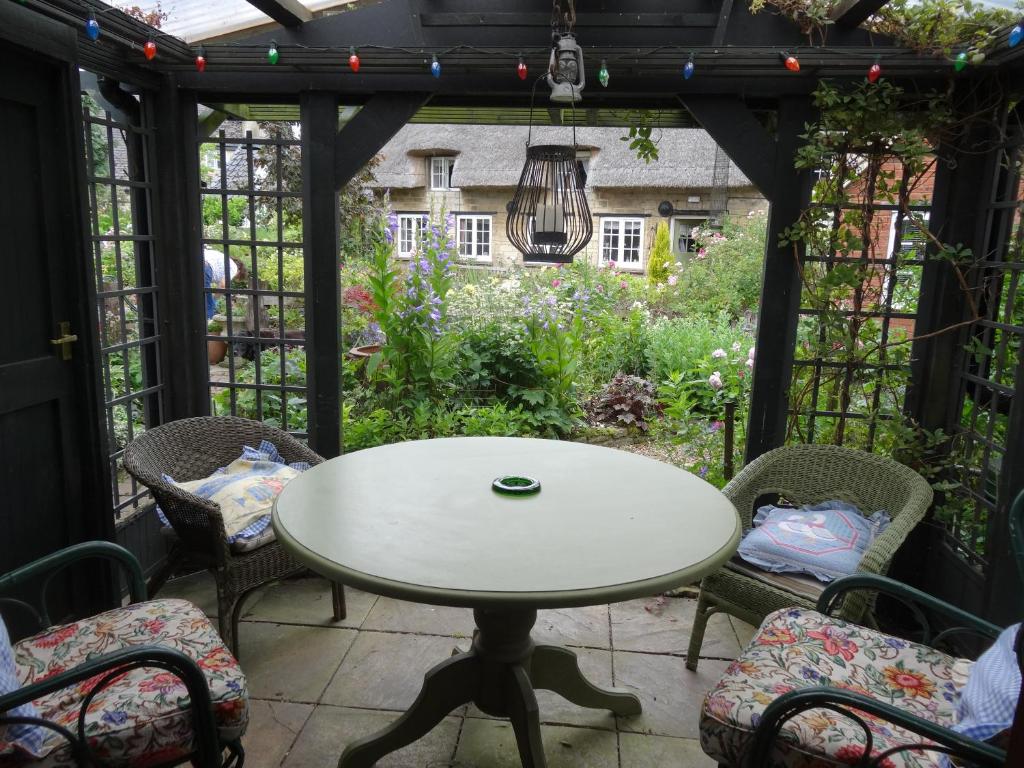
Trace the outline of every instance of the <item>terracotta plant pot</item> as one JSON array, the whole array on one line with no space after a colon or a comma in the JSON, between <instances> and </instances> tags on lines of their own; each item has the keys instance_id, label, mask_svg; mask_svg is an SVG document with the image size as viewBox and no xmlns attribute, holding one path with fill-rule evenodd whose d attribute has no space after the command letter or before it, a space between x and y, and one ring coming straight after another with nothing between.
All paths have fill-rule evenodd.
<instances>
[{"instance_id":1,"label":"terracotta plant pot","mask_svg":"<svg viewBox=\"0 0 1024 768\"><path fill-rule=\"evenodd\" d=\"M208 364L213 365L220 363L226 356L228 346L227 341L211 340L207 340L208 358Z\"/></svg>"}]
</instances>

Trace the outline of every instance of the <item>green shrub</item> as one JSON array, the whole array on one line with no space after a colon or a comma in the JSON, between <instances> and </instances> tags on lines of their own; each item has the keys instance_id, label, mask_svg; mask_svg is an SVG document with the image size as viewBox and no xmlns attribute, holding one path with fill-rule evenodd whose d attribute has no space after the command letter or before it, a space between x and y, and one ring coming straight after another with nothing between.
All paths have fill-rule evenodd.
<instances>
[{"instance_id":1,"label":"green shrub","mask_svg":"<svg viewBox=\"0 0 1024 768\"><path fill-rule=\"evenodd\" d=\"M657 285L667 283L673 260L670 243L669 231L667 222L663 221L658 224L653 245L648 258L647 275L650 284Z\"/></svg>"},{"instance_id":2,"label":"green shrub","mask_svg":"<svg viewBox=\"0 0 1024 768\"><path fill-rule=\"evenodd\" d=\"M736 343L743 352L753 345L752 335L730 321L727 315L722 314L714 317L663 318L654 322L650 330L651 345L650 350L652 379L659 382L668 378L671 373L697 371L704 360L708 359L715 349L731 350Z\"/></svg>"}]
</instances>

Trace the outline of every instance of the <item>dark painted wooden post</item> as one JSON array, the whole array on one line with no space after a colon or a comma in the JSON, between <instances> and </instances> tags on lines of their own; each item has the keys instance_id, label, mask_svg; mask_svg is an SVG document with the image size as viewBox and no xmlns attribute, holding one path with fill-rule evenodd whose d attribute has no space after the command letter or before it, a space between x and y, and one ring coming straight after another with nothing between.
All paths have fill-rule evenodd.
<instances>
[{"instance_id":1,"label":"dark painted wooden post","mask_svg":"<svg viewBox=\"0 0 1024 768\"><path fill-rule=\"evenodd\" d=\"M812 182L809 172L797 172L794 166L795 154L802 142L799 137L814 114L809 97L782 97L779 104L777 135L775 147L773 181L766 244L766 253L756 341L756 356L745 457L748 463L761 454L784 443L788 416L788 393L791 380L800 298L799 268L792 246L781 248L777 244L781 232L795 222L810 201Z\"/></svg>"},{"instance_id":2,"label":"dark painted wooden post","mask_svg":"<svg viewBox=\"0 0 1024 768\"><path fill-rule=\"evenodd\" d=\"M196 99L193 93L179 91L173 76L168 76L156 97L143 99L155 129L149 159L156 183L153 190L153 223L158 245L159 283L158 302L165 390L164 421L209 414L208 367L205 338L206 330L202 257Z\"/></svg>"},{"instance_id":3,"label":"dark painted wooden post","mask_svg":"<svg viewBox=\"0 0 1024 768\"><path fill-rule=\"evenodd\" d=\"M340 295L338 244L338 206L335 167L336 163L335 150L338 131L338 97L333 93L305 91L300 95L301 121L306 330L308 427L310 447L329 459L341 452L340 366L341 362Z\"/></svg>"}]
</instances>

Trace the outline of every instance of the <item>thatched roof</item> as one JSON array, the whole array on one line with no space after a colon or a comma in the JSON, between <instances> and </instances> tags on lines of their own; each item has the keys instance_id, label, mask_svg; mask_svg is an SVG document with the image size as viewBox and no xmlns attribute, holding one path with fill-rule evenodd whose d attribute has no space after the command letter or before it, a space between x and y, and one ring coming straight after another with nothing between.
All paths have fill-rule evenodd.
<instances>
[{"instance_id":1,"label":"thatched roof","mask_svg":"<svg viewBox=\"0 0 1024 768\"><path fill-rule=\"evenodd\" d=\"M426 156L451 155L456 157L451 184L458 188L487 187L515 187L525 160L527 127L517 126L412 124L404 126L379 154L381 162L374 172L378 188L404 189L426 186ZM627 134L626 128L577 128L576 144L592 151L587 186L597 188L712 188L716 145L707 132L701 129L656 129L652 137L658 142L659 159L648 164L638 158L622 138ZM533 144L572 142L572 128L543 126L533 128ZM732 188L753 186L731 161L727 185Z\"/></svg>"}]
</instances>

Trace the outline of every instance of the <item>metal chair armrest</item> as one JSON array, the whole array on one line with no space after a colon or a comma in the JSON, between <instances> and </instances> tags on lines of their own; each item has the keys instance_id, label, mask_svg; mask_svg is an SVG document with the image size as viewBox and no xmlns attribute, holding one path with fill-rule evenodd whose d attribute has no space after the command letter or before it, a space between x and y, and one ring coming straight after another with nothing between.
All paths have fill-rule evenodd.
<instances>
[{"instance_id":1,"label":"metal chair armrest","mask_svg":"<svg viewBox=\"0 0 1024 768\"><path fill-rule=\"evenodd\" d=\"M0 697L0 724L36 722L26 718L5 718L3 713L15 707L31 702L45 695L108 672L91 690L83 700L79 714L76 736L66 729L54 728L70 740L78 763L83 765L92 764L87 741L84 733L86 712L94 696L115 678L132 669L150 667L164 669L183 681L189 696L195 734L196 754L196 766L219 766L221 753L209 689L204 674L196 662L185 654L175 649L150 645L124 649L94 658L76 667ZM41 721L47 728L51 725Z\"/></svg>"},{"instance_id":2,"label":"metal chair armrest","mask_svg":"<svg viewBox=\"0 0 1024 768\"><path fill-rule=\"evenodd\" d=\"M140 564L133 554L125 548L111 542L103 541L92 541L78 544L57 551L0 576L0 593L11 590L45 574L39 597L39 617L45 622L44 626L48 626L51 622L46 609L46 596L50 582L55 575L70 565L86 559L99 558L114 561L127 574L132 602L141 602L147 598L145 581Z\"/></svg>"},{"instance_id":3,"label":"metal chair armrest","mask_svg":"<svg viewBox=\"0 0 1024 768\"><path fill-rule=\"evenodd\" d=\"M752 768L770 765L772 747L786 721L806 710L823 708L840 713L859 725L865 732L867 742L865 746L866 758L861 765L876 766L888 755L912 746L891 749L881 753L871 760L872 735L863 719L850 709L859 710L898 726L942 746L940 750L966 759L977 765L998 767L1005 764L1006 752L987 743L970 738L950 729L902 711L891 705L853 691L827 687L811 687L784 694L767 706L755 730L748 758L744 763Z\"/></svg>"},{"instance_id":4,"label":"metal chair armrest","mask_svg":"<svg viewBox=\"0 0 1024 768\"><path fill-rule=\"evenodd\" d=\"M875 574L860 573L835 580L826 587L817 601L816 610L829 616L844 594L857 590L871 590L896 599L908 606L917 620L921 622L925 633L924 643L930 642L930 625L920 608L924 607L958 623L972 631L994 640L1002 632L1002 628L922 591L888 577Z\"/></svg>"}]
</instances>

